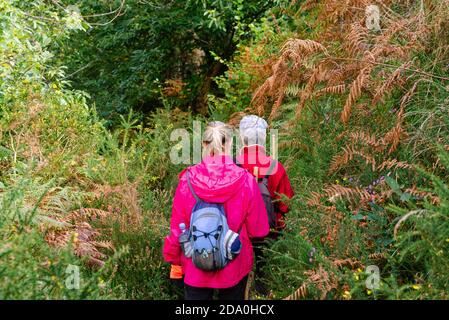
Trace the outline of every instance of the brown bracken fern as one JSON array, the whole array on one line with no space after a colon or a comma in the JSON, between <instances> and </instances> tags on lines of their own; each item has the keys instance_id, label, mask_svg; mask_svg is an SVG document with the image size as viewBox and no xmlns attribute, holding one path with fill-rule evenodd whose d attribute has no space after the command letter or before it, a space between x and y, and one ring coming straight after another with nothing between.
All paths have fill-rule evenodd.
<instances>
[{"instance_id":1,"label":"brown bracken fern","mask_svg":"<svg viewBox=\"0 0 449 320\"><path fill-rule=\"evenodd\" d=\"M71 243L74 249L74 251L78 256L87 258L87 262L93 266L99 267L103 266L106 255L102 250L114 250L113 242L97 240L100 234L92 225L92 221L97 220L104 220L111 216L111 212L93 208L81 208L81 209L73 211L63 218L58 220L66 227L60 228L50 228L46 233L45 238L48 243L56 247L64 247Z\"/></svg>"}]
</instances>

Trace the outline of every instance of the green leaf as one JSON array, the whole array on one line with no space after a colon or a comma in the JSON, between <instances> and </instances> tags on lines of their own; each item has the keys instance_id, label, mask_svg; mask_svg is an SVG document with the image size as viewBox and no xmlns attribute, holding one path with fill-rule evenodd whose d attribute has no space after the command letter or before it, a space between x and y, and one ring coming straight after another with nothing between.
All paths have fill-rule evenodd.
<instances>
[{"instance_id":1,"label":"green leaf","mask_svg":"<svg viewBox=\"0 0 449 320\"><path fill-rule=\"evenodd\" d=\"M372 202L370 202L370 206L373 211L376 212L383 212L385 209L377 204Z\"/></svg>"},{"instance_id":2,"label":"green leaf","mask_svg":"<svg viewBox=\"0 0 449 320\"><path fill-rule=\"evenodd\" d=\"M12 249L7 247L8 248L2 248L0 251L0 258L1 258L12 252Z\"/></svg>"},{"instance_id":3,"label":"green leaf","mask_svg":"<svg viewBox=\"0 0 449 320\"><path fill-rule=\"evenodd\" d=\"M399 184L392 178L388 176L385 177L387 183L391 188L393 191L399 195L403 195L402 194Z\"/></svg>"},{"instance_id":4,"label":"green leaf","mask_svg":"<svg viewBox=\"0 0 449 320\"><path fill-rule=\"evenodd\" d=\"M378 215L373 213L368 213L367 216L368 220L375 221L380 221L381 219L382 218Z\"/></svg>"},{"instance_id":5,"label":"green leaf","mask_svg":"<svg viewBox=\"0 0 449 320\"><path fill-rule=\"evenodd\" d=\"M9 149L2 146L0 146L0 159L3 158L7 157L13 154L13 152Z\"/></svg>"},{"instance_id":6,"label":"green leaf","mask_svg":"<svg viewBox=\"0 0 449 320\"><path fill-rule=\"evenodd\" d=\"M352 218L350 219L355 220L362 220L364 219L364 215L363 215L360 213L357 214L350 217Z\"/></svg>"},{"instance_id":7,"label":"green leaf","mask_svg":"<svg viewBox=\"0 0 449 320\"><path fill-rule=\"evenodd\" d=\"M406 202L410 200L411 196L411 194L405 192L405 193L402 194L400 198L400 200Z\"/></svg>"}]
</instances>

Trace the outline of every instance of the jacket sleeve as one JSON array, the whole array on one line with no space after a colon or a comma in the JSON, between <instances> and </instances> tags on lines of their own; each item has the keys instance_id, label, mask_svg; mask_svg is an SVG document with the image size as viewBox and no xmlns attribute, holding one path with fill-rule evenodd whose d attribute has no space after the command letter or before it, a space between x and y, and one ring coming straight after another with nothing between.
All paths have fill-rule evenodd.
<instances>
[{"instance_id":1,"label":"jacket sleeve","mask_svg":"<svg viewBox=\"0 0 449 320\"><path fill-rule=\"evenodd\" d=\"M171 219L170 226L170 234L165 238L163 250L163 255L166 262L176 265L181 265L181 257L182 251L179 242L179 238L180 232L179 225L182 221L187 224L185 220L185 215L183 211L185 206L182 205L183 202L181 190L181 181L176 190L173 202Z\"/></svg>"},{"instance_id":2,"label":"jacket sleeve","mask_svg":"<svg viewBox=\"0 0 449 320\"><path fill-rule=\"evenodd\" d=\"M276 181L275 192L274 199L279 200L277 199L281 199L281 196L285 196L290 199L294 196L294 192L291 186L291 184L286 172L285 168L279 162L278 179L277 178ZM287 205L283 202L282 201L278 201L277 203L277 207L280 212L280 213L285 214L289 211L289 209Z\"/></svg>"},{"instance_id":3,"label":"jacket sleeve","mask_svg":"<svg viewBox=\"0 0 449 320\"><path fill-rule=\"evenodd\" d=\"M268 216L266 211L264 203L256 181L252 176L248 178L250 185L249 187L251 191L247 193L250 195L246 220L246 227L249 238L254 238L265 237L269 233L269 229Z\"/></svg>"}]
</instances>

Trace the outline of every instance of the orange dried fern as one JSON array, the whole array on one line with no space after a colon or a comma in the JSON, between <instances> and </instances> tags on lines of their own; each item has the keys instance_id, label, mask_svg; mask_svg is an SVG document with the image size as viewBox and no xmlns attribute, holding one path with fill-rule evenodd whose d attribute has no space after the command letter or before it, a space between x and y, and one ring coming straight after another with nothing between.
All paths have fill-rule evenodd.
<instances>
[{"instance_id":1,"label":"orange dried fern","mask_svg":"<svg viewBox=\"0 0 449 320\"><path fill-rule=\"evenodd\" d=\"M374 171L376 164L375 158L363 152L364 151L357 150L353 147L343 147L343 151L345 151L340 155L334 156L331 162L330 168L329 170L330 172L334 172L338 170L340 168L345 165L350 161L353 160L355 156L358 156L364 159L366 164L371 164L371 165Z\"/></svg>"},{"instance_id":2,"label":"orange dried fern","mask_svg":"<svg viewBox=\"0 0 449 320\"><path fill-rule=\"evenodd\" d=\"M405 68L407 68L411 65L411 61L409 61L400 66L399 68L393 71L387 80L383 82L383 84L378 88L377 89L375 94L372 100L372 105L376 105L387 93L389 93L396 84L402 84L404 81L402 77L402 73L403 73Z\"/></svg>"},{"instance_id":3,"label":"orange dried fern","mask_svg":"<svg viewBox=\"0 0 449 320\"><path fill-rule=\"evenodd\" d=\"M369 65L361 70L356 79L352 83L350 87L350 92L345 103L343 110L341 114L341 118L342 122L346 124L348 121L351 113L351 109L354 104L361 95L363 87L369 79L373 66Z\"/></svg>"},{"instance_id":4,"label":"orange dried fern","mask_svg":"<svg viewBox=\"0 0 449 320\"><path fill-rule=\"evenodd\" d=\"M58 219L62 224L63 228L51 228L46 231L45 240L51 245L57 247L65 247L70 243L72 244L76 255L87 258L88 264L98 267L102 267L107 256L100 250L115 250L111 241L101 241L97 240L101 234L90 224L94 220L105 220L113 214L111 212L93 208L81 208L81 209L73 211L63 218Z\"/></svg>"},{"instance_id":5,"label":"orange dried fern","mask_svg":"<svg viewBox=\"0 0 449 320\"><path fill-rule=\"evenodd\" d=\"M384 139L387 143L392 144L388 152L390 154L396 150L405 131L402 125L406 105L410 100L415 91L420 80L417 80L414 84L410 90L402 97L396 123L394 127L385 135Z\"/></svg>"}]
</instances>

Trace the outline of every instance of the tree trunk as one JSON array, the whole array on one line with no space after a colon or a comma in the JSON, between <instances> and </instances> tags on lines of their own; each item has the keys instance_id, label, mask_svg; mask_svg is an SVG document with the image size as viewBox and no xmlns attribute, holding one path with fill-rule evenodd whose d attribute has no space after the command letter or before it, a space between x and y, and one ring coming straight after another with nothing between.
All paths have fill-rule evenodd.
<instances>
[{"instance_id":1,"label":"tree trunk","mask_svg":"<svg viewBox=\"0 0 449 320\"><path fill-rule=\"evenodd\" d=\"M213 64L209 69L205 76L203 83L198 91L198 95L196 101L195 110L201 114L206 115L208 111L208 96L212 82L214 77L221 75L224 70L224 65L220 61L214 60ZM229 60L234 54L236 50L237 46L233 41L235 31L233 22L227 29L231 30L228 34L227 38L220 57L225 60Z\"/></svg>"},{"instance_id":2,"label":"tree trunk","mask_svg":"<svg viewBox=\"0 0 449 320\"><path fill-rule=\"evenodd\" d=\"M212 82L214 77L218 76L222 72L223 64L219 61L214 61L212 66L207 73L201 86L198 92L198 94L195 107L196 111L203 115L206 115L208 111L208 96Z\"/></svg>"}]
</instances>

